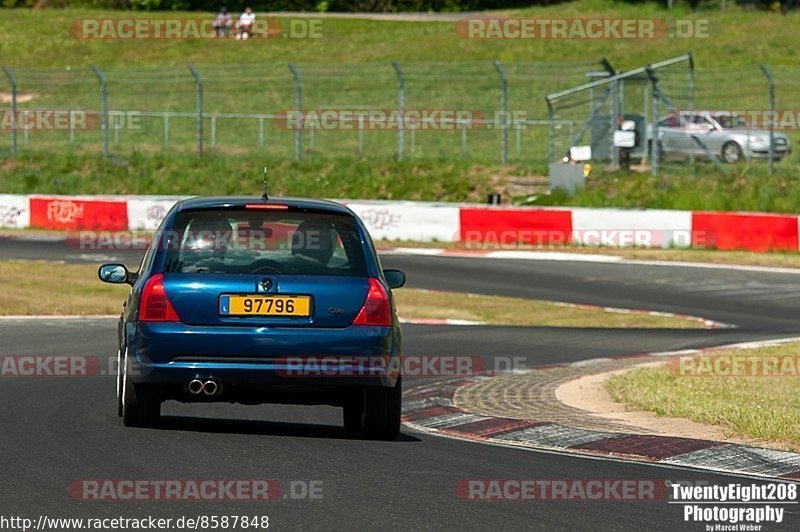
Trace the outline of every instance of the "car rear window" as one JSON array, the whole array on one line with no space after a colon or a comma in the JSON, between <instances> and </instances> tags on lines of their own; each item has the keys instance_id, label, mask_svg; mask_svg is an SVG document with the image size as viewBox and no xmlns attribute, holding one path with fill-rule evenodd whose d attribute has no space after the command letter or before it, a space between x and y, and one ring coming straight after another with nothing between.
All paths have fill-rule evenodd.
<instances>
[{"instance_id":1,"label":"car rear window","mask_svg":"<svg viewBox=\"0 0 800 532\"><path fill-rule=\"evenodd\" d=\"M219 209L211 210L182 211L177 214L172 229L169 233L165 273L218 274L275 274L329 276L366 276L366 266L363 248L354 218L348 215L284 211Z\"/></svg>"}]
</instances>

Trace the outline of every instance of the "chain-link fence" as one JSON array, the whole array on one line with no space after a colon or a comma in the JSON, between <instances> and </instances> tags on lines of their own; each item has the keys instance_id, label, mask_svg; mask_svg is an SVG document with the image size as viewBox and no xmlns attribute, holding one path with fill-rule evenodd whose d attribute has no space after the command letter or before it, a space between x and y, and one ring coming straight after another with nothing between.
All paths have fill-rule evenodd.
<instances>
[{"instance_id":1,"label":"chain-link fence","mask_svg":"<svg viewBox=\"0 0 800 532\"><path fill-rule=\"evenodd\" d=\"M657 149L651 150L653 134L662 115L678 109L694 109L694 67L691 55L687 54L623 72L616 72L609 64L605 72L597 73L595 80L576 87L549 94L546 98L551 122L549 140L549 162L556 163L564 157L570 158L570 148L581 145L591 146L591 160L606 161L613 167L618 166L622 155L646 159L651 156L653 169L656 174L660 157ZM634 123L635 145L625 152L615 145L614 138L616 132L622 129L624 121ZM564 127L563 122L577 124Z\"/></svg>"},{"instance_id":2,"label":"chain-link fence","mask_svg":"<svg viewBox=\"0 0 800 532\"><path fill-rule=\"evenodd\" d=\"M8 151L71 149L109 154L140 150L214 151L233 154L256 151L271 157L377 157L466 159L483 162L546 162L548 120L543 95L565 86L582 83L605 68L601 63L509 63L486 61L463 63L379 63L350 65L288 64L181 65L168 67L74 67L68 70L21 68L4 68L6 89L1 92L6 106L2 134Z\"/></svg>"},{"instance_id":3,"label":"chain-link fence","mask_svg":"<svg viewBox=\"0 0 800 532\"><path fill-rule=\"evenodd\" d=\"M656 175L660 172L698 172L698 165L715 165L720 172L730 173L729 163L744 161L749 163L766 162L772 174L776 163L791 156L790 148L800 133L800 107L791 104L800 84L800 70L792 67L762 65L709 68L695 68L692 56L688 54L624 72L607 71L598 73L594 81L547 95L550 123L548 160L553 164L569 157L573 146L591 146L592 160L607 162L612 168L619 166L621 156L639 160ZM614 135L626 120L635 123L635 146L626 150L614 145Z\"/></svg>"}]
</instances>

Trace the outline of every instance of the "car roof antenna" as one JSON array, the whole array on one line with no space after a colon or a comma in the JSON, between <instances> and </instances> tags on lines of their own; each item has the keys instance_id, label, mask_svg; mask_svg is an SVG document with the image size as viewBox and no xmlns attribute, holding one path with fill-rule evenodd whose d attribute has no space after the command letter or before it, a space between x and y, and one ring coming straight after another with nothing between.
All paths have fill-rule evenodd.
<instances>
[{"instance_id":1,"label":"car roof antenna","mask_svg":"<svg viewBox=\"0 0 800 532\"><path fill-rule=\"evenodd\" d=\"M267 188L267 177L268 167L264 166L263 188L263 193L261 199L265 201L269 199L268 197Z\"/></svg>"}]
</instances>

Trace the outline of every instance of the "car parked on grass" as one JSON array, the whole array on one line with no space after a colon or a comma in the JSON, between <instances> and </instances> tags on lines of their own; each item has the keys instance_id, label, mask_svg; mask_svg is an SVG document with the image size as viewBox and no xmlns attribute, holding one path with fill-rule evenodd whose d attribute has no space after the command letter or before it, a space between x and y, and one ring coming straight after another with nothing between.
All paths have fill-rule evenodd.
<instances>
[{"instance_id":1,"label":"car parked on grass","mask_svg":"<svg viewBox=\"0 0 800 532\"><path fill-rule=\"evenodd\" d=\"M405 275L397 270L383 270L366 228L351 210L335 202L301 199L256 199L249 197L199 197L178 202L164 218L135 273L120 264L101 265L98 276L105 282L132 284L119 324L119 375L117 385L117 409L126 426L157 426L163 401L202 402L219 401L244 403L325 404L342 407L345 430L378 439L395 439L399 434L402 387L397 362L401 351L401 333L391 290L405 284Z\"/></svg>"},{"instance_id":2,"label":"car parked on grass","mask_svg":"<svg viewBox=\"0 0 800 532\"><path fill-rule=\"evenodd\" d=\"M693 156L702 158L707 157L706 150L691 137L695 136L709 151L727 163L735 163L744 159L759 158L768 158L770 149L770 131L753 127L742 117L730 112L693 110L695 111L672 111L658 123L659 147L663 156ZM791 152L790 140L784 133L774 132L774 159L779 160Z\"/></svg>"}]
</instances>

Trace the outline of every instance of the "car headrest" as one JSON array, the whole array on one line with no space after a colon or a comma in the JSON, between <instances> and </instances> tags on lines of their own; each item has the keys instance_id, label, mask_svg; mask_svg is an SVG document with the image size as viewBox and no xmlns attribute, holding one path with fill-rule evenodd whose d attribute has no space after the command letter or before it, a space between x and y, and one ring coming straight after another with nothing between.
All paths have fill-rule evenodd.
<instances>
[{"instance_id":1,"label":"car headrest","mask_svg":"<svg viewBox=\"0 0 800 532\"><path fill-rule=\"evenodd\" d=\"M313 220L308 220L301 223L292 235L292 255L299 255L317 262L323 265L327 265L333 255L335 244L335 231L331 223L318 222Z\"/></svg>"}]
</instances>

